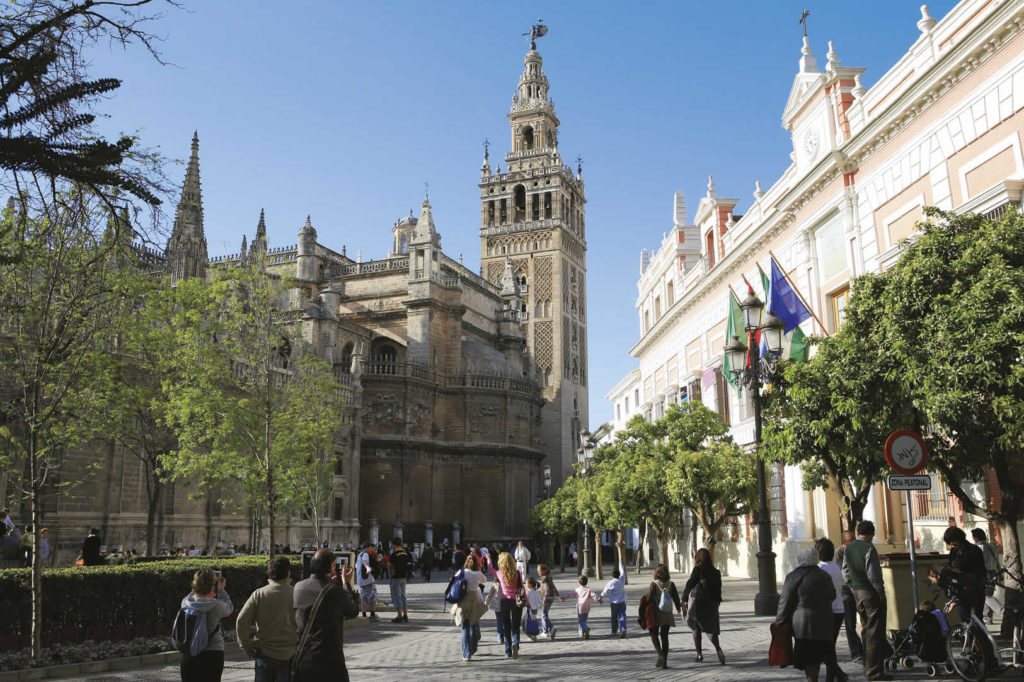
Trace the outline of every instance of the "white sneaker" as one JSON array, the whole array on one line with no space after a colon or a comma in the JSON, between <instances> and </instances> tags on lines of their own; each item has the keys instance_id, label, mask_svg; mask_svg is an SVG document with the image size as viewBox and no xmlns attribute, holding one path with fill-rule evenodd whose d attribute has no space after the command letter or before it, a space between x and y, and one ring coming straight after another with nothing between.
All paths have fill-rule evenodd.
<instances>
[{"instance_id":1,"label":"white sneaker","mask_svg":"<svg viewBox=\"0 0 1024 682\"><path fill-rule=\"evenodd\" d=\"M471 656L469 657L465 657L462 659L464 663L469 663L471 660Z\"/></svg>"}]
</instances>

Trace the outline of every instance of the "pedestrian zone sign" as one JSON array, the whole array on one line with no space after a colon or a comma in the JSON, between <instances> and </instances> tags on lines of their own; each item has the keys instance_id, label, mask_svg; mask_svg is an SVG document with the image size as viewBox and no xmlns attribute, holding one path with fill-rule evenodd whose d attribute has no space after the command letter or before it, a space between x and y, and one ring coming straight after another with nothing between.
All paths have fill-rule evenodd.
<instances>
[{"instance_id":1,"label":"pedestrian zone sign","mask_svg":"<svg viewBox=\"0 0 1024 682\"><path fill-rule=\"evenodd\" d=\"M893 491L904 490L908 491L913 490L931 490L931 477L928 475L889 475L887 483L889 489Z\"/></svg>"}]
</instances>

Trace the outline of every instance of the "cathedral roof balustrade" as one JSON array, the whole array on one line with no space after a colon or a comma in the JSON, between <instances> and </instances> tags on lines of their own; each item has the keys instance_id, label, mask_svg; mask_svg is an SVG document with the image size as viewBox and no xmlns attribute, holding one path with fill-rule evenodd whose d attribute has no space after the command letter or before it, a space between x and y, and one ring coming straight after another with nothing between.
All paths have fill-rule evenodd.
<instances>
[{"instance_id":1,"label":"cathedral roof balustrade","mask_svg":"<svg viewBox=\"0 0 1024 682\"><path fill-rule=\"evenodd\" d=\"M563 221L559 218L552 218L550 219L543 219L485 228L481 229L481 236L490 236L509 233L519 233L563 227Z\"/></svg>"},{"instance_id":2,"label":"cathedral roof balustrade","mask_svg":"<svg viewBox=\"0 0 1024 682\"><path fill-rule=\"evenodd\" d=\"M529 158L549 156L552 151L550 148L541 148L522 150L515 152L510 152L505 155L507 162ZM557 165L555 168L560 169Z\"/></svg>"},{"instance_id":3,"label":"cathedral roof balustrade","mask_svg":"<svg viewBox=\"0 0 1024 682\"><path fill-rule=\"evenodd\" d=\"M461 280L467 280L483 290L496 294L500 293L499 288L484 278L475 273L460 263L443 254L441 258L442 269L455 273Z\"/></svg>"},{"instance_id":4,"label":"cathedral roof balustrade","mask_svg":"<svg viewBox=\"0 0 1024 682\"><path fill-rule=\"evenodd\" d=\"M367 274L391 271L395 271L408 270L409 264L409 257L402 257L400 258L390 258L363 262L341 267L339 274L342 276Z\"/></svg>"},{"instance_id":5,"label":"cathedral roof balustrade","mask_svg":"<svg viewBox=\"0 0 1024 682\"><path fill-rule=\"evenodd\" d=\"M460 387L522 393L540 399L541 386L531 380L503 375L479 374L462 374L450 375L438 373L415 363L369 360L361 364L362 376L379 377L414 378L454 388Z\"/></svg>"}]
</instances>

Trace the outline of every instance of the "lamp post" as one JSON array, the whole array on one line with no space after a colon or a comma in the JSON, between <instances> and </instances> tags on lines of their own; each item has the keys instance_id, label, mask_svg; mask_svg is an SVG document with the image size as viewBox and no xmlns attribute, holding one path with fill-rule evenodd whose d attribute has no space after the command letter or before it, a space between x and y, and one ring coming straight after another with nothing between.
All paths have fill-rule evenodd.
<instances>
[{"instance_id":1,"label":"lamp post","mask_svg":"<svg viewBox=\"0 0 1024 682\"><path fill-rule=\"evenodd\" d=\"M581 466L581 472L584 478L588 477L590 461L592 457L595 446L590 433L586 430L580 431L580 447L577 453L578 459ZM594 567L591 560L590 534L587 525L586 517L583 520L583 542L582 555L583 559L582 572L589 577L594 577L595 573Z\"/></svg>"},{"instance_id":2,"label":"lamp post","mask_svg":"<svg viewBox=\"0 0 1024 682\"><path fill-rule=\"evenodd\" d=\"M760 456L762 419L761 412L761 390L763 382L772 378L781 349L786 324L771 312L762 320L764 305L752 290L745 299L740 302L747 339L746 345L736 336L726 343L724 351L728 358L731 372L750 393L754 412L755 428L755 448L757 452L758 518L758 550L757 554L759 590L755 598L755 615L770 616L777 613L779 598L776 585L775 555L772 549L771 524L767 493L767 479L764 461ZM759 330L764 337L767 353L762 359L756 335Z\"/></svg>"}]
</instances>

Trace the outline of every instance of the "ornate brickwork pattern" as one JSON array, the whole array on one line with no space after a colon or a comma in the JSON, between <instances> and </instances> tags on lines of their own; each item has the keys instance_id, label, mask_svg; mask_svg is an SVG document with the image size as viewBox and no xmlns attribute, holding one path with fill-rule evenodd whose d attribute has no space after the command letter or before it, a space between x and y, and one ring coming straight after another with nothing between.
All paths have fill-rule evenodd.
<instances>
[{"instance_id":1,"label":"ornate brickwork pattern","mask_svg":"<svg viewBox=\"0 0 1024 682\"><path fill-rule=\"evenodd\" d=\"M500 286L500 282L504 271L504 266L503 262L497 261L493 261L488 263L486 275L487 280L496 286Z\"/></svg>"},{"instance_id":2,"label":"ornate brickwork pattern","mask_svg":"<svg viewBox=\"0 0 1024 682\"><path fill-rule=\"evenodd\" d=\"M538 368L542 371L548 371L552 368L553 362L553 329L551 321L539 321L535 323L534 349L535 347L535 360Z\"/></svg>"},{"instance_id":3,"label":"ornate brickwork pattern","mask_svg":"<svg viewBox=\"0 0 1024 682\"><path fill-rule=\"evenodd\" d=\"M571 325L569 317L563 315L562 345L563 351L563 376L567 378L571 376L571 346L570 341L571 329Z\"/></svg>"},{"instance_id":4,"label":"ornate brickwork pattern","mask_svg":"<svg viewBox=\"0 0 1024 682\"><path fill-rule=\"evenodd\" d=\"M535 300L550 300L552 289L552 259L550 256L540 257L535 259L534 276Z\"/></svg>"}]
</instances>

